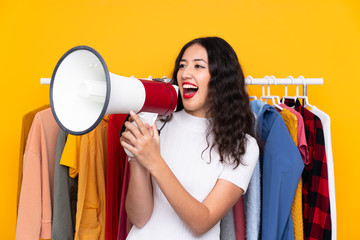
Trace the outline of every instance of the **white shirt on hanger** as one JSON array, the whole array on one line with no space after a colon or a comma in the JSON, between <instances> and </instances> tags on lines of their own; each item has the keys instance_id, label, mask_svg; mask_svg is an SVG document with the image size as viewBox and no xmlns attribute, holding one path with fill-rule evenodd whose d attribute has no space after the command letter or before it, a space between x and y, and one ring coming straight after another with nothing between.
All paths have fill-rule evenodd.
<instances>
[{"instance_id":1,"label":"white shirt on hanger","mask_svg":"<svg viewBox=\"0 0 360 240\"><path fill-rule=\"evenodd\" d=\"M330 211L332 231L332 240L336 240L337 235L337 231L336 226L337 226L336 217L336 210L335 189L334 168L333 159L331 139L330 123L330 119L329 115L317 108L318 107L313 106L310 111L314 114L319 117L322 123L324 132L325 143L325 147L327 162L328 175L329 193L330 207Z\"/></svg>"}]
</instances>

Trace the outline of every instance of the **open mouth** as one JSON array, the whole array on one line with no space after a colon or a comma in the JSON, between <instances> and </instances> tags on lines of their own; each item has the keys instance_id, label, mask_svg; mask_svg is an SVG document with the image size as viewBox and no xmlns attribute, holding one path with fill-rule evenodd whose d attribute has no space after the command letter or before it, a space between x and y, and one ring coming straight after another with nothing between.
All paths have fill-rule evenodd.
<instances>
[{"instance_id":1,"label":"open mouth","mask_svg":"<svg viewBox=\"0 0 360 240\"><path fill-rule=\"evenodd\" d=\"M182 86L183 86L183 97L187 99L191 98L195 95L198 90L198 87L195 85L191 83L185 82L184 82Z\"/></svg>"}]
</instances>

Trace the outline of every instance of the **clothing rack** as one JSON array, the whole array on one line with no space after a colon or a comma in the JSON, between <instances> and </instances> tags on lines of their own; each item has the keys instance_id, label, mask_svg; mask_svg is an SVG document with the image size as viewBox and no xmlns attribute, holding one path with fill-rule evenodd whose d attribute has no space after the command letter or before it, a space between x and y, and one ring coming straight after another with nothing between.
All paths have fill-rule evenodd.
<instances>
[{"instance_id":1,"label":"clothing rack","mask_svg":"<svg viewBox=\"0 0 360 240\"><path fill-rule=\"evenodd\" d=\"M302 85L303 87L303 96L307 96L307 85L323 85L323 78L305 78L302 76L297 77L299 78L295 78L291 76L289 76L286 78L277 78L273 76L266 76L263 78L254 78L250 76L247 76L245 80L245 84L248 85L264 85L262 86L268 85L268 87L271 85L298 85L296 86Z\"/></svg>"}]
</instances>

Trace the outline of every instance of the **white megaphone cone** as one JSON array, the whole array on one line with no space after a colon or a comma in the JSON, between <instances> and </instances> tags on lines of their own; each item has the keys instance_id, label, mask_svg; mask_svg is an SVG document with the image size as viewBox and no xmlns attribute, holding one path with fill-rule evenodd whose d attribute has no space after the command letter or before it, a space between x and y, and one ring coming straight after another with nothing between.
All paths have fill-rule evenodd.
<instances>
[{"instance_id":1,"label":"white megaphone cone","mask_svg":"<svg viewBox=\"0 0 360 240\"><path fill-rule=\"evenodd\" d=\"M64 54L57 64L53 73L50 84L50 104L55 119L59 125L65 132L75 135L81 135L89 132L95 128L107 114L128 114L130 111L146 113L156 113L151 118L152 123L155 121L157 114L164 116L170 115L176 108L177 102L177 87L167 83L142 79L122 77L115 74L110 73L104 60L96 50L87 46L79 46L71 49Z\"/></svg>"}]
</instances>

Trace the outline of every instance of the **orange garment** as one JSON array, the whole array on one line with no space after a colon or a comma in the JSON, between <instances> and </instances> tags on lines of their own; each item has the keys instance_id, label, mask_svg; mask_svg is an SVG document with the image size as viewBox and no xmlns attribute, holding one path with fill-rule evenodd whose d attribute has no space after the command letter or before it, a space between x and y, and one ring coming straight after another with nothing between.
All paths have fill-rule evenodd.
<instances>
[{"instance_id":1,"label":"orange garment","mask_svg":"<svg viewBox=\"0 0 360 240\"><path fill-rule=\"evenodd\" d=\"M69 167L69 176L73 178L74 178L78 175L79 171L79 158L80 150L79 152L80 147L81 139L82 136L80 136L68 134L67 140L61 157L60 164Z\"/></svg>"},{"instance_id":2,"label":"orange garment","mask_svg":"<svg viewBox=\"0 0 360 240\"><path fill-rule=\"evenodd\" d=\"M292 217L293 221L294 233L295 240L303 240L304 238L303 218L302 199L302 183L301 178L300 180L297 187L294 199L292 206Z\"/></svg>"},{"instance_id":3,"label":"orange garment","mask_svg":"<svg viewBox=\"0 0 360 240\"><path fill-rule=\"evenodd\" d=\"M33 121L27 140L23 161L23 172L22 183L19 202L18 214L15 240L50 239L51 235L52 206L53 198L54 170L57 136L59 128L52 114L51 109L47 109L37 113Z\"/></svg>"},{"instance_id":4,"label":"orange garment","mask_svg":"<svg viewBox=\"0 0 360 240\"><path fill-rule=\"evenodd\" d=\"M106 116L94 130L81 137L79 153L79 163L78 168L79 172L78 177L78 196L75 233L75 240L80 240L84 239L89 240L105 240L105 217L106 211L105 206L106 202L105 195L106 197L105 178L107 153L108 129L108 116Z\"/></svg>"},{"instance_id":5,"label":"orange garment","mask_svg":"<svg viewBox=\"0 0 360 240\"><path fill-rule=\"evenodd\" d=\"M21 135L20 140L20 150L19 159L18 174L18 178L17 199L17 207L18 208L20 193L21 186L22 182L23 162L23 157L28 136L32 123L34 118L37 113L50 107L50 105L45 105L41 107L29 112L23 116L22 123ZM16 213L17 215L17 210L16 208Z\"/></svg>"},{"instance_id":6,"label":"orange garment","mask_svg":"<svg viewBox=\"0 0 360 240\"><path fill-rule=\"evenodd\" d=\"M301 179L300 179L297 187L294 199L292 205L292 216L295 240L303 240L303 225L302 202L302 184ZM298 120L296 116L284 107L283 109L280 113L283 119L292 138L297 146L298 146L298 139L297 135L298 131Z\"/></svg>"},{"instance_id":7,"label":"orange garment","mask_svg":"<svg viewBox=\"0 0 360 240\"><path fill-rule=\"evenodd\" d=\"M282 117L291 136L296 145L298 145L297 131L298 127L297 117L287 109L286 108L282 108L284 109L279 112Z\"/></svg>"}]
</instances>

